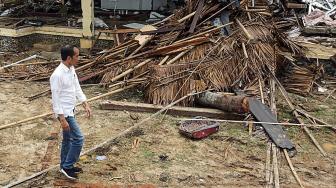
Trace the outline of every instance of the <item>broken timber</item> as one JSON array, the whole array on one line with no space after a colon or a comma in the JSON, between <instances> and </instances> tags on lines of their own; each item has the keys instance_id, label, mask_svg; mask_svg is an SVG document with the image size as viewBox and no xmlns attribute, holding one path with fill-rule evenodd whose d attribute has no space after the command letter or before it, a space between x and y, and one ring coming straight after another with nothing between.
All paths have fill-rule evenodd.
<instances>
[{"instance_id":1,"label":"broken timber","mask_svg":"<svg viewBox=\"0 0 336 188\"><path fill-rule=\"evenodd\" d=\"M171 115L186 116L202 116L212 118L220 118L222 119L227 118L236 120L240 119L244 119L242 115L232 113L224 112L221 110L205 108L184 107L174 106L176 107L171 107L167 112L167 114ZM158 111L163 108L165 106L149 104L141 103L124 102L114 101L105 101L100 104L101 108L104 110L123 110L137 112L150 112L150 113Z\"/></svg>"}]
</instances>

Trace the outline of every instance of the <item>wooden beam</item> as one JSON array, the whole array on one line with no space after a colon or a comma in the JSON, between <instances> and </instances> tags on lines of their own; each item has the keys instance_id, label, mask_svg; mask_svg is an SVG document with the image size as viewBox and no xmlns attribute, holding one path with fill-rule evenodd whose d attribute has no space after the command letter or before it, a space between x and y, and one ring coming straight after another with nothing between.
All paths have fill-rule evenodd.
<instances>
[{"instance_id":1,"label":"wooden beam","mask_svg":"<svg viewBox=\"0 0 336 188\"><path fill-rule=\"evenodd\" d=\"M83 38L80 39L80 44L81 48L86 48L88 49L92 47L92 40L94 36L94 7L93 0L83 0L81 1L82 15L83 19L82 20L82 32Z\"/></svg>"},{"instance_id":2,"label":"wooden beam","mask_svg":"<svg viewBox=\"0 0 336 188\"><path fill-rule=\"evenodd\" d=\"M230 113L225 112L220 110L208 108L183 107L182 107L174 106L176 107L171 107L166 113L170 115L187 116L191 117L196 116L202 116L212 118L219 118L223 119L227 118L232 119L243 119L243 116L238 114ZM106 101L101 103L101 108L104 110L118 110L122 111L123 110L137 112L142 112L153 113L158 111L164 108L164 106L160 105L147 104L143 103L122 102L116 101Z\"/></svg>"}]
</instances>

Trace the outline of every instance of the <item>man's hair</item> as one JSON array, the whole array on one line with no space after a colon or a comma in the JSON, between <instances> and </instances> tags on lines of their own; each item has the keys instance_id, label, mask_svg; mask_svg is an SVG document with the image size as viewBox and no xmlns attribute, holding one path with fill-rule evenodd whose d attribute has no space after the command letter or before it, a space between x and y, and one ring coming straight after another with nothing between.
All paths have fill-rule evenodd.
<instances>
[{"instance_id":1,"label":"man's hair","mask_svg":"<svg viewBox=\"0 0 336 188\"><path fill-rule=\"evenodd\" d=\"M74 55L75 54L74 49L75 47L71 45L67 45L61 48L61 58L63 61L67 61L66 60L68 56L72 58Z\"/></svg>"}]
</instances>

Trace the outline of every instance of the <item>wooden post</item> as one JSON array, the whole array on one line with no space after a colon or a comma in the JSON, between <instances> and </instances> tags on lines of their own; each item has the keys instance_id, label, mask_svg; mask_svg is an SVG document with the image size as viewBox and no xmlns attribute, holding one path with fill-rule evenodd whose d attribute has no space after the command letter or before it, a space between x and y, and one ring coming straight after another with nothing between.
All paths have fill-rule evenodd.
<instances>
[{"instance_id":1,"label":"wooden post","mask_svg":"<svg viewBox=\"0 0 336 188\"><path fill-rule=\"evenodd\" d=\"M82 23L82 34L83 38L80 39L80 47L86 49L90 49L92 46L93 42L92 40L94 36L94 7L93 0L83 0L81 1L82 15L83 16Z\"/></svg>"}]
</instances>

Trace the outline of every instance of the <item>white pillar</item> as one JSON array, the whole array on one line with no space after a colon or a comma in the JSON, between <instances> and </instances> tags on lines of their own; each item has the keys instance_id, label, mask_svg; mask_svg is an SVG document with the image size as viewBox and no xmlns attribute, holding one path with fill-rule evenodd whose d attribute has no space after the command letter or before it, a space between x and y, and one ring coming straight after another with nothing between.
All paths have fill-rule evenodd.
<instances>
[{"instance_id":1,"label":"white pillar","mask_svg":"<svg viewBox=\"0 0 336 188\"><path fill-rule=\"evenodd\" d=\"M94 36L94 4L93 0L81 0L82 16L83 16L82 23L82 37L80 40L80 47L83 48L90 48L92 47L92 43Z\"/></svg>"}]
</instances>

